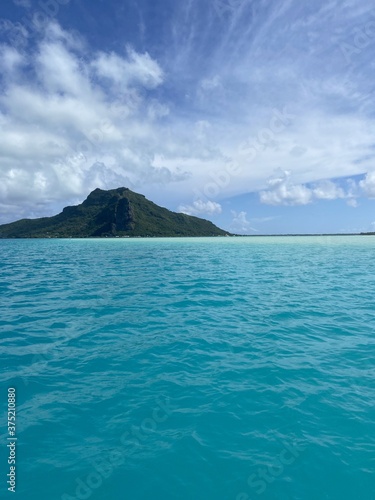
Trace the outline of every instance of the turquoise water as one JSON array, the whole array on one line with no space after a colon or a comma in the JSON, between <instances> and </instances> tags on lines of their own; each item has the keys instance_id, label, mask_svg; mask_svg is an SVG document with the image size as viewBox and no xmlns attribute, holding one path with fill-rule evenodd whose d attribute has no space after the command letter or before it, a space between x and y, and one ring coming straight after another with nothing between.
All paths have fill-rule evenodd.
<instances>
[{"instance_id":1,"label":"turquoise water","mask_svg":"<svg viewBox=\"0 0 375 500\"><path fill-rule=\"evenodd\" d=\"M325 500L374 499L375 431L374 384L375 237L261 237L255 238L85 240L0 240L0 282L1 368L1 499L12 494L6 491L7 430L5 416L7 387L17 388L17 442L16 497L29 500L116 499L146 500Z\"/></svg>"}]
</instances>

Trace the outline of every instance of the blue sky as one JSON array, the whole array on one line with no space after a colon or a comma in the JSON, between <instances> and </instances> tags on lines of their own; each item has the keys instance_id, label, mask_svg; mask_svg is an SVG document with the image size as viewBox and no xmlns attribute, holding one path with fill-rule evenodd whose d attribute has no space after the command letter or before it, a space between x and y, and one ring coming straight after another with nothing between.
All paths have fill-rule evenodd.
<instances>
[{"instance_id":1,"label":"blue sky","mask_svg":"<svg viewBox=\"0 0 375 500\"><path fill-rule=\"evenodd\" d=\"M107 1L101 0L10 0L0 6L0 124L0 224L24 217L53 215L69 204L80 203L96 186L105 189L126 186L171 209L203 217L230 231L246 234L348 232L375 230L375 112L374 89L375 11L365 0L318 0L313 2L262 0Z\"/></svg>"}]
</instances>

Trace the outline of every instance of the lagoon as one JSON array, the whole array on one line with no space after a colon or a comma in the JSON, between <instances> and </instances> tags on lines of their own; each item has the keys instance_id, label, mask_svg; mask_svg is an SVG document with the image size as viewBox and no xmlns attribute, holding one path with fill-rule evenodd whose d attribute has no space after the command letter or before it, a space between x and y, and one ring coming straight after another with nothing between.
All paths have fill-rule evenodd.
<instances>
[{"instance_id":1,"label":"lagoon","mask_svg":"<svg viewBox=\"0 0 375 500\"><path fill-rule=\"evenodd\" d=\"M85 498L102 499L214 500L283 499L374 499L373 463L375 427L374 350L375 240L372 236L313 236L302 237L40 240L0 240L0 286L2 297L0 309L2 363L0 374L4 398L9 387L17 388L17 493L28 500ZM6 464L7 448L3 443L1 461ZM4 444L7 437L5 424L0 433Z\"/></svg>"}]
</instances>

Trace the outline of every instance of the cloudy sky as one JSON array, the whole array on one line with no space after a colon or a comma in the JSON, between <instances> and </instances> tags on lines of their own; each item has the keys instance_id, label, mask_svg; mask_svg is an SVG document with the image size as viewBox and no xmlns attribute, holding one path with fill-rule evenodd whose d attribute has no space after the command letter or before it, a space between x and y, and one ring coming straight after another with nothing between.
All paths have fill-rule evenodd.
<instances>
[{"instance_id":1,"label":"cloudy sky","mask_svg":"<svg viewBox=\"0 0 375 500\"><path fill-rule=\"evenodd\" d=\"M245 234L367 231L375 228L375 104L374 95L375 47L375 9L365 0L204 0L8 0L0 5L0 224L22 218L57 214L66 205L80 203L96 186L104 189L126 186L167 208L204 217L231 231Z\"/></svg>"}]
</instances>

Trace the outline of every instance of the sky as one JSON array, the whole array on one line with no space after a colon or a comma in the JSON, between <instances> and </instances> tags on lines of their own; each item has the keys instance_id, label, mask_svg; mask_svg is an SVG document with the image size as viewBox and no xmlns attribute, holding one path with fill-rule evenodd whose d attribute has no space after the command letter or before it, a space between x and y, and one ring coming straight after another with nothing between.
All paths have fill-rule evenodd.
<instances>
[{"instance_id":1,"label":"sky","mask_svg":"<svg viewBox=\"0 0 375 500\"><path fill-rule=\"evenodd\" d=\"M81 203L93 189L127 187L172 210L208 219L224 229L241 234L345 233L375 230L375 102L374 95L375 45L375 9L366 0L276 0L5 0L0 7L0 222L54 215L65 206Z\"/></svg>"}]
</instances>

